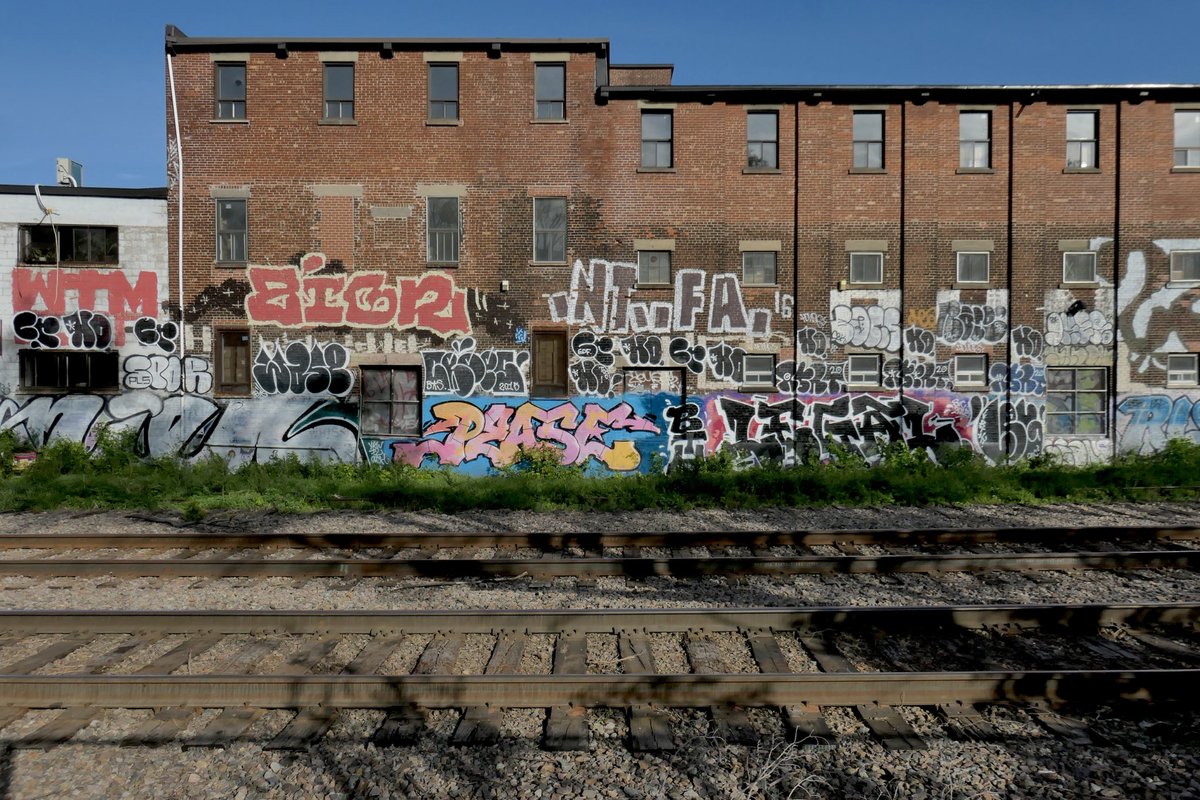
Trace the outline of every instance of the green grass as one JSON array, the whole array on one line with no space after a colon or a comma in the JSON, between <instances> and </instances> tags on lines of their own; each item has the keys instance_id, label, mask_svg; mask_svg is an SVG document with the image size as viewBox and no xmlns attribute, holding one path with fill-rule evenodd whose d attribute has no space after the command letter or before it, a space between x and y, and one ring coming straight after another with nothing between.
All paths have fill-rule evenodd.
<instances>
[{"instance_id":1,"label":"green grass","mask_svg":"<svg viewBox=\"0 0 1200 800\"><path fill-rule=\"evenodd\" d=\"M91 453L76 443L56 442L41 449L36 460L25 472L12 471L11 453L20 449L10 433L0 433L0 511L65 509L175 509L194 520L216 510L263 509L292 512L332 509L428 509L452 513L471 509L576 510L663 509L885 504L914 505L973 503L1180 499L1200 498L1200 445L1178 440L1152 456L1127 456L1105 464L1073 468L1046 456L1009 466L989 466L968 450L949 447L938 452L936 462L898 443L884 447L881 462L871 467L834 445L835 460L789 468L770 466L736 470L729 454L679 464L664 473L603 478L585 477L581 469L559 465L553 451L525 451L517 463L488 477L467 477L448 470L420 470L400 464L383 467L303 462L294 458L231 469L217 457L195 462L138 459L130 435L102 431Z\"/></svg>"}]
</instances>

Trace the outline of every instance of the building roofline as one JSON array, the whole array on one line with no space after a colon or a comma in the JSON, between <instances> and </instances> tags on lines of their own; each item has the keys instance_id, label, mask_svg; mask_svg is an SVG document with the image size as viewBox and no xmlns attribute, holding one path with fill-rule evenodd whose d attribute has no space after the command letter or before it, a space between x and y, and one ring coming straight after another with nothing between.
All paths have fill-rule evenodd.
<instances>
[{"instance_id":1,"label":"building roofline","mask_svg":"<svg viewBox=\"0 0 1200 800\"><path fill-rule=\"evenodd\" d=\"M1075 100L1126 99L1134 103L1150 100L1200 100L1200 84L1092 84L1086 85L742 85L602 86L598 91L598 100L674 100L706 103L783 101L813 104L830 101L851 102L910 101L918 104L932 100L949 100L1033 102L1050 99L1065 101Z\"/></svg>"},{"instance_id":2,"label":"building roofline","mask_svg":"<svg viewBox=\"0 0 1200 800\"><path fill-rule=\"evenodd\" d=\"M671 63L611 63L609 68L618 69L666 69L673 70L675 65Z\"/></svg>"},{"instance_id":3,"label":"building roofline","mask_svg":"<svg viewBox=\"0 0 1200 800\"><path fill-rule=\"evenodd\" d=\"M78 187L38 184L38 190L41 194L49 196L67 196L136 199L156 199L167 200L169 187L127 188ZM14 184L0 184L0 195L35 195L34 185Z\"/></svg>"},{"instance_id":4,"label":"building roofline","mask_svg":"<svg viewBox=\"0 0 1200 800\"><path fill-rule=\"evenodd\" d=\"M341 37L327 38L305 37L189 37L174 25L167 24L165 32L165 47L168 52L218 52L243 51L286 52L290 50L360 51L375 50L382 52L427 50L433 47L450 47L461 50L496 52L509 51L552 51L559 50L607 53L609 46L608 39L470 38L351 38Z\"/></svg>"}]
</instances>

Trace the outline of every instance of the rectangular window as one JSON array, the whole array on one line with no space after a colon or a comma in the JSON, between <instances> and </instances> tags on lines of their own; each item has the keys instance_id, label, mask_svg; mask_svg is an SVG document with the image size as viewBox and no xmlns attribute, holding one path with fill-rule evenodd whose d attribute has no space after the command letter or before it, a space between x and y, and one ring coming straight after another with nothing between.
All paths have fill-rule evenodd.
<instances>
[{"instance_id":1,"label":"rectangular window","mask_svg":"<svg viewBox=\"0 0 1200 800\"><path fill-rule=\"evenodd\" d=\"M1097 167L1098 120L1098 111L1068 111L1066 117L1066 166L1070 169L1093 169Z\"/></svg>"},{"instance_id":2,"label":"rectangular window","mask_svg":"<svg viewBox=\"0 0 1200 800\"><path fill-rule=\"evenodd\" d=\"M1063 257L1063 283L1096 283L1096 254L1092 252L1064 252Z\"/></svg>"},{"instance_id":3,"label":"rectangular window","mask_svg":"<svg viewBox=\"0 0 1200 800\"><path fill-rule=\"evenodd\" d=\"M856 387L877 387L881 385L881 371L882 361L881 356L874 354L853 354L848 357L847 368L847 384Z\"/></svg>"},{"instance_id":4,"label":"rectangular window","mask_svg":"<svg viewBox=\"0 0 1200 800\"><path fill-rule=\"evenodd\" d=\"M217 63L215 79L215 119L246 119L246 65L242 63Z\"/></svg>"},{"instance_id":5,"label":"rectangular window","mask_svg":"<svg viewBox=\"0 0 1200 800\"><path fill-rule=\"evenodd\" d=\"M777 281L777 253L772 251L748 251L743 253L744 285L775 285Z\"/></svg>"},{"instance_id":6,"label":"rectangular window","mask_svg":"<svg viewBox=\"0 0 1200 800\"><path fill-rule=\"evenodd\" d=\"M566 261L566 241L567 229L566 198L533 198L534 220L534 262L561 263Z\"/></svg>"},{"instance_id":7,"label":"rectangular window","mask_svg":"<svg viewBox=\"0 0 1200 800\"><path fill-rule=\"evenodd\" d=\"M753 169L774 169L778 167L778 114L774 112L747 112L747 167Z\"/></svg>"},{"instance_id":8,"label":"rectangular window","mask_svg":"<svg viewBox=\"0 0 1200 800\"><path fill-rule=\"evenodd\" d=\"M245 199L216 199L216 253L218 262L244 263L247 259L247 205Z\"/></svg>"},{"instance_id":9,"label":"rectangular window","mask_svg":"<svg viewBox=\"0 0 1200 800\"><path fill-rule=\"evenodd\" d=\"M1200 251L1175 251L1170 254L1170 281L1193 282L1200 281Z\"/></svg>"},{"instance_id":10,"label":"rectangular window","mask_svg":"<svg viewBox=\"0 0 1200 800\"><path fill-rule=\"evenodd\" d=\"M770 354L745 354L743 358L743 375L742 384L756 386L775 386L775 356Z\"/></svg>"},{"instance_id":11,"label":"rectangular window","mask_svg":"<svg viewBox=\"0 0 1200 800\"><path fill-rule=\"evenodd\" d=\"M1167 356L1167 387L1175 386L1194 387L1200 382L1200 371L1198 363L1200 359L1196 354L1172 354Z\"/></svg>"},{"instance_id":12,"label":"rectangular window","mask_svg":"<svg viewBox=\"0 0 1200 800\"><path fill-rule=\"evenodd\" d=\"M850 282L857 284L879 284L883 282L883 252L852 252L850 256Z\"/></svg>"},{"instance_id":13,"label":"rectangular window","mask_svg":"<svg viewBox=\"0 0 1200 800\"><path fill-rule=\"evenodd\" d=\"M1200 109L1192 110L1176 111L1174 115L1174 167L1200 167Z\"/></svg>"},{"instance_id":14,"label":"rectangular window","mask_svg":"<svg viewBox=\"0 0 1200 800\"><path fill-rule=\"evenodd\" d=\"M364 435L417 437L421 435L421 391L420 370L416 367L385 367L363 366L361 390L361 431Z\"/></svg>"},{"instance_id":15,"label":"rectangular window","mask_svg":"<svg viewBox=\"0 0 1200 800\"><path fill-rule=\"evenodd\" d=\"M1107 431L1107 370L1103 368L1074 368L1048 367L1046 371L1047 381L1046 433L1053 435L1068 434L1091 435L1104 435Z\"/></svg>"},{"instance_id":16,"label":"rectangular window","mask_svg":"<svg viewBox=\"0 0 1200 800\"><path fill-rule=\"evenodd\" d=\"M19 230L21 262L25 264L53 266L57 263L77 265L90 264L119 264L118 231L117 227L48 225L20 226Z\"/></svg>"},{"instance_id":17,"label":"rectangular window","mask_svg":"<svg viewBox=\"0 0 1200 800\"><path fill-rule=\"evenodd\" d=\"M984 386L987 382L987 356L983 354L961 354L954 357L954 385L959 386Z\"/></svg>"},{"instance_id":18,"label":"rectangular window","mask_svg":"<svg viewBox=\"0 0 1200 800\"><path fill-rule=\"evenodd\" d=\"M565 118L565 64L535 64L535 114L537 119L561 120Z\"/></svg>"},{"instance_id":19,"label":"rectangular window","mask_svg":"<svg viewBox=\"0 0 1200 800\"><path fill-rule=\"evenodd\" d=\"M957 260L957 270L956 279L958 283L988 283L990 279L990 252L959 252L956 254Z\"/></svg>"},{"instance_id":20,"label":"rectangular window","mask_svg":"<svg viewBox=\"0 0 1200 800\"><path fill-rule=\"evenodd\" d=\"M442 198L430 197L427 201L427 262L453 264L458 264L461 236L459 202L457 197Z\"/></svg>"},{"instance_id":21,"label":"rectangular window","mask_svg":"<svg viewBox=\"0 0 1200 800\"><path fill-rule=\"evenodd\" d=\"M960 115L960 169L987 169L991 167L990 155L991 145L991 112L963 111Z\"/></svg>"},{"instance_id":22,"label":"rectangular window","mask_svg":"<svg viewBox=\"0 0 1200 800\"><path fill-rule=\"evenodd\" d=\"M251 395L251 368L250 335L247 329L226 329L218 331L216 361L217 370L216 383L217 394L240 395Z\"/></svg>"},{"instance_id":23,"label":"rectangular window","mask_svg":"<svg viewBox=\"0 0 1200 800\"><path fill-rule=\"evenodd\" d=\"M324 119L354 119L354 65L350 63L327 63L324 67Z\"/></svg>"},{"instance_id":24,"label":"rectangular window","mask_svg":"<svg viewBox=\"0 0 1200 800\"><path fill-rule=\"evenodd\" d=\"M39 349L21 349L19 353L21 387L28 389L56 389L61 390L84 389L88 390L105 389L117 389L119 385L118 353L114 351L81 352L77 351L59 351Z\"/></svg>"},{"instance_id":25,"label":"rectangular window","mask_svg":"<svg viewBox=\"0 0 1200 800\"><path fill-rule=\"evenodd\" d=\"M882 169L884 165L884 113L880 111L860 111L853 113L853 167L859 169Z\"/></svg>"},{"instance_id":26,"label":"rectangular window","mask_svg":"<svg viewBox=\"0 0 1200 800\"><path fill-rule=\"evenodd\" d=\"M646 168L669 168L673 166L672 149L673 125L673 116L671 111L643 111L641 117L641 167Z\"/></svg>"},{"instance_id":27,"label":"rectangular window","mask_svg":"<svg viewBox=\"0 0 1200 800\"><path fill-rule=\"evenodd\" d=\"M669 284L671 280L671 251L638 251L638 284Z\"/></svg>"},{"instance_id":28,"label":"rectangular window","mask_svg":"<svg viewBox=\"0 0 1200 800\"><path fill-rule=\"evenodd\" d=\"M429 120L448 120L455 121L459 119L458 76L458 64L453 63L445 64L430 63L428 70L429 98Z\"/></svg>"},{"instance_id":29,"label":"rectangular window","mask_svg":"<svg viewBox=\"0 0 1200 800\"><path fill-rule=\"evenodd\" d=\"M532 361L533 359L532 395L542 397L565 397L567 393L567 348L566 333L557 331L535 331L533 335Z\"/></svg>"}]
</instances>

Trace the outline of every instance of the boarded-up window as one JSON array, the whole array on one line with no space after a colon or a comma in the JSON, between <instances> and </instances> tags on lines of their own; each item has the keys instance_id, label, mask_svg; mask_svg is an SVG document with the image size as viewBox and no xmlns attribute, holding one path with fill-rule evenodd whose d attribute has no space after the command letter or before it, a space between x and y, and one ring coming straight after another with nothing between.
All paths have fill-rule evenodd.
<instances>
[{"instance_id":1,"label":"boarded-up window","mask_svg":"<svg viewBox=\"0 0 1200 800\"><path fill-rule=\"evenodd\" d=\"M533 380L532 393L537 396L567 396L566 344L566 332L535 332L533 339Z\"/></svg>"},{"instance_id":2,"label":"boarded-up window","mask_svg":"<svg viewBox=\"0 0 1200 800\"><path fill-rule=\"evenodd\" d=\"M218 372L217 379L217 390L219 394L250 395L250 335L248 330L224 330L219 332L217 359Z\"/></svg>"}]
</instances>

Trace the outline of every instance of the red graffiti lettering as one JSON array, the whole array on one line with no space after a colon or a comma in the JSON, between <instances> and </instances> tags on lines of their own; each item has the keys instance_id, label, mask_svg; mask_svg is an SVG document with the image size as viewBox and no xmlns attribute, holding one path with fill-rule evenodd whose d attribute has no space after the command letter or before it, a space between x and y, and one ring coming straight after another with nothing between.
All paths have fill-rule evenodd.
<instances>
[{"instance_id":1,"label":"red graffiti lettering","mask_svg":"<svg viewBox=\"0 0 1200 800\"><path fill-rule=\"evenodd\" d=\"M467 316L466 291L455 287L453 278L445 272L429 272L418 278L400 278L398 282L400 289L400 308L397 323L400 328L414 327L435 332L444 335L470 333L470 324Z\"/></svg>"},{"instance_id":2,"label":"red graffiti lettering","mask_svg":"<svg viewBox=\"0 0 1200 800\"><path fill-rule=\"evenodd\" d=\"M66 316L74 312L86 310L104 314L112 319L114 324L114 342L118 347L124 344L126 324L145 316L156 317L159 313L157 273L149 271L140 272L131 285L129 275L119 270L51 270L32 268L14 268L12 278L13 312L35 311L44 316Z\"/></svg>"}]
</instances>

